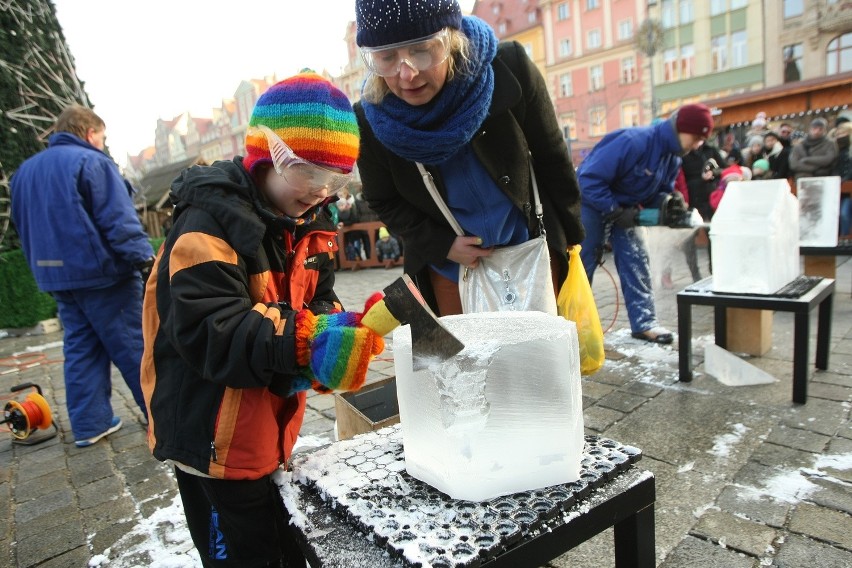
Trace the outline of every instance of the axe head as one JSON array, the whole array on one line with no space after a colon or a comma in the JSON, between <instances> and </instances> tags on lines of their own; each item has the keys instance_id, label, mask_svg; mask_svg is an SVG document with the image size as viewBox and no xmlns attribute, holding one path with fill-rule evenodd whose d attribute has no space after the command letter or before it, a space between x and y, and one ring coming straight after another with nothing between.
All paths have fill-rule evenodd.
<instances>
[{"instance_id":1,"label":"axe head","mask_svg":"<svg viewBox=\"0 0 852 568\"><path fill-rule=\"evenodd\" d=\"M403 324L409 324L411 328L413 364L413 369L417 371L427 368L430 362L447 360L464 349L464 344L444 327L426 303L420 292L408 275L404 274L384 289L386 307L394 317Z\"/></svg>"}]
</instances>

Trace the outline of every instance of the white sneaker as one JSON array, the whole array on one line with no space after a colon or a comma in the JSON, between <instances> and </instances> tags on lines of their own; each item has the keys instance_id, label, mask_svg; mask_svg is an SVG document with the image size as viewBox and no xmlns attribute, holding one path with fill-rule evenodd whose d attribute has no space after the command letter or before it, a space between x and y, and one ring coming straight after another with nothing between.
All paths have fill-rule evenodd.
<instances>
[{"instance_id":1,"label":"white sneaker","mask_svg":"<svg viewBox=\"0 0 852 568\"><path fill-rule=\"evenodd\" d=\"M110 428L103 432L91 438L75 441L75 445L78 447L87 447L94 444L106 436L119 430L122 425L122 421L118 416L114 416L112 420Z\"/></svg>"}]
</instances>

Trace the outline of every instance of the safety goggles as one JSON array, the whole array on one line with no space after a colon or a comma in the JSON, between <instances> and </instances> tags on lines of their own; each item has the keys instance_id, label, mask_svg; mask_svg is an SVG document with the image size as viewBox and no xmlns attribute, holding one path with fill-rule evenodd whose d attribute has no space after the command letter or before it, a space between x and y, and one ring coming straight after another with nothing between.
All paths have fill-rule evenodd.
<instances>
[{"instance_id":1,"label":"safety goggles","mask_svg":"<svg viewBox=\"0 0 852 568\"><path fill-rule=\"evenodd\" d=\"M249 136L258 133L265 135L275 171L280 176L293 188L305 190L311 193L317 193L325 189L329 195L335 194L345 187L351 179L351 175L332 171L318 166L299 157L274 131L262 124L249 129Z\"/></svg>"},{"instance_id":2,"label":"safety goggles","mask_svg":"<svg viewBox=\"0 0 852 568\"><path fill-rule=\"evenodd\" d=\"M443 63L449 56L449 31L445 29L426 37L378 47L361 47L362 57L367 67L372 73L384 77L392 77L399 74L403 63L418 71L425 71Z\"/></svg>"}]
</instances>

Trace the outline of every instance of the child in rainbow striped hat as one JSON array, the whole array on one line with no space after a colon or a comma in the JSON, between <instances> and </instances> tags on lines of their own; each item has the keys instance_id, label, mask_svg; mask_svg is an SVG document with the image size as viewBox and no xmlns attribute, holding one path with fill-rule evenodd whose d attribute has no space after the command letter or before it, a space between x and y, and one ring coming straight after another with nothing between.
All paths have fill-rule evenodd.
<instances>
[{"instance_id":1,"label":"child in rainbow striped hat","mask_svg":"<svg viewBox=\"0 0 852 568\"><path fill-rule=\"evenodd\" d=\"M289 459L305 414L305 390L356 390L363 385L370 360L384 349L383 335L399 322L372 316L362 323L362 313L344 312L333 289L336 230L324 208L347 183L359 151L359 134L352 106L344 94L318 74L306 71L272 86L258 98L247 131L245 156L185 170L171 185L174 224L158 254L147 285L143 315L144 350L141 382L149 415L148 444L156 459L173 463L191 535L205 565L304 565L304 559L288 533L286 513L271 475ZM364 306L378 313L384 306L378 293Z\"/></svg>"}]
</instances>

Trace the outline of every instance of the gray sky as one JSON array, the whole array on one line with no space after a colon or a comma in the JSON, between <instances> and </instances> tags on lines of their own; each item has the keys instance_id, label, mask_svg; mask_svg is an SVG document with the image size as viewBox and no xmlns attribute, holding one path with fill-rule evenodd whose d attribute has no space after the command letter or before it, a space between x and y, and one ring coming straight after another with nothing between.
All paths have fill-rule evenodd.
<instances>
[{"instance_id":1,"label":"gray sky","mask_svg":"<svg viewBox=\"0 0 852 568\"><path fill-rule=\"evenodd\" d=\"M227 2L220 0L152 0L142 3L125 0L54 0L58 18L75 61L79 78L83 81L95 110L107 123L107 143L114 158L123 166L128 152L134 155L153 143L157 118L170 119L187 110L197 117L210 117L212 108L220 106L222 99L231 98L241 79L261 78L275 73L280 80L307 67L337 75L347 59L344 37L347 22L354 19L354 0L243 0Z\"/></svg>"}]
</instances>

